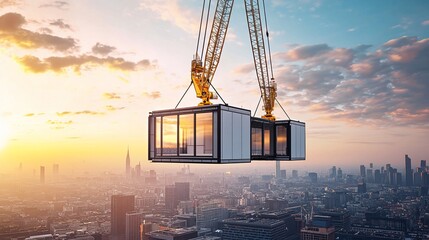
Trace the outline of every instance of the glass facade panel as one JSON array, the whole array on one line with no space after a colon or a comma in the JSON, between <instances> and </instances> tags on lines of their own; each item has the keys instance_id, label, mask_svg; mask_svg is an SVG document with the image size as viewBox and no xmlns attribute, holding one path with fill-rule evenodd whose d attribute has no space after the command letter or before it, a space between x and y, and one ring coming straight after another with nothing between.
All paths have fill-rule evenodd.
<instances>
[{"instance_id":1,"label":"glass facade panel","mask_svg":"<svg viewBox=\"0 0 429 240\"><path fill-rule=\"evenodd\" d=\"M271 138L270 129L264 129L264 155L271 155L271 145L270 147L271 140L270 142Z\"/></svg>"},{"instance_id":2,"label":"glass facade panel","mask_svg":"<svg viewBox=\"0 0 429 240\"><path fill-rule=\"evenodd\" d=\"M189 114L185 115L180 115L179 118L179 155L182 156L193 156L194 154L194 114Z\"/></svg>"},{"instance_id":3,"label":"glass facade panel","mask_svg":"<svg viewBox=\"0 0 429 240\"><path fill-rule=\"evenodd\" d=\"M175 156L178 154L177 149L177 115L172 115L174 116L164 116L162 122L162 155L165 156Z\"/></svg>"},{"instance_id":4,"label":"glass facade panel","mask_svg":"<svg viewBox=\"0 0 429 240\"><path fill-rule=\"evenodd\" d=\"M283 155L283 156L287 155L287 130L285 126L276 126L276 135L277 139L276 148L276 154L279 155Z\"/></svg>"},{"instance_id":5,"label":"glass facade panel","mask_svg":"<svg viewBox=\"0 0 429 240\"><path fill-rule=\"evenodd\" d=\"M252 128L252 155L254 155L259 156L257 155L262 155L262 129L260 128Z\"/></svg>"},{"instance_id":6,"label":"glass facade panel","mask_svg":"<svg viewBox=\"0 0 429 240\"><path fill-rule=\"evenodd\" d=\"M212 156L213 152L213 113L209 112L211 113L202 113L196 114L196 155L199 156Z\"/></svg>"},{"instance_id":7,"label":"glass facade panel","mask_svg":"<svg viewBox=\"0 0 429 240\"><path fill-rule=\"evenodd\" d=\"M155 124L155 128L156 132L155 136L155 140L156 156L161 156L161 123L161 117L156 117Z\"/></svg>"}]
</instances>

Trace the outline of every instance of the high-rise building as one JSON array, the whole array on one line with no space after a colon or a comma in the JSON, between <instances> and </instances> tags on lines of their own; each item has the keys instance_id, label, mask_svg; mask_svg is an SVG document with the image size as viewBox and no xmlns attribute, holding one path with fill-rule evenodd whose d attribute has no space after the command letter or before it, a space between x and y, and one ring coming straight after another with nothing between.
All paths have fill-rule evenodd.
<instances>
[{"instance_id":1,"label":"high-rise building","mask_svg":"<svg viewBox=\"0 0 429 240\"><path fill-rule=\"evenodd\" d=\"M127 151L126 162L126 176L129 177L131 176L131 167L130 162L129 147Z\"/></svg>"},{"instance_id":2,"label":"high-rise building","mask_svg":"<svg viewBox=\"0 0 429 240\"><path fill-rule=\"evenodd\" d=\"M366 172L366 179L368 183L373 183L374 181L373 169L367 169Z\"/></svg>"},{"instance_id":3,"label":"high-rise building","mask_svg":"<svg viewBox=\"0 0 429 240\"><path fill-rule=\"evenodd\" d=\"M126 213L134 211L134 207L135 199L134 195L112 195L111 198L111 234L112 238L120 240L125 238L126 228Z\"/></svg>"},{"instance_id":4,"label":"high-rise building","mask_svg":"<svg viewBox=\"0 0 429 240\"><path fill-rule=\"evenodd\" d=\"M45 168L44 166L40 166L40 183L44 184L45 182Z\"/></svg>"},{"instance_id":5,"label":"high-rise building","mask_svg":"<svg viewBox=\"0 0 429 240\"><path fill-rule=\"evenodd\" d=\"M54 177L58 177L59 173L59 164L53 164L53 175Z\"/></svg>"},{"instance_id":6,"label":"high-rise building","mask_svg":"<svg viewBox=\"0 0 429 240\"><path fill-rule=\"evenodd\" d=\"M364 178L366 177L366 169L364 165L360 165L360 176Z\"/></svg>"},{"instance_id":7,"label":"high-rise building","mask_svg":"<svg viewBox=\"0 0 429 240\"><path fill-rule=\"evenodd\" d=\"M421 160L421 165L420 163L421 170L422 168L424 172L426 168L426 160Z\"/></svg>"},{"instance_id":8,"label":"high-rise building","mask_svg":"<svg viewBox=\"0 0 429 240\"><path fill-rule=\"evenodd\" d=\"M183 201L189 201L190 199L190 183L188 182L176 182L175 185L175 207L177 207L178 202Z\"/></svg>"},{"instance_id":9,"label":"high-rise building","mask_svg":"<svg viewBox=\"0 0 429 240\"><path fill-rule=\"evenodd\" d=\"M280 170L281 172L280 165L280 161L276 161L276 178L279 179L281 178L281 173Z\"/></svg>"},{"instance_id":10,"label":"high-rise building","mask_svg":"<svg viewBox=\"0 0 429 240\"><path fill-rule=\"evenodd\" d=\"M246 239L249 240L280 240L288 238L288 229L285 222L279 219L256 218L233 218L223 220L221 225L222 235L222 239L225 240Z\"/></svg>"},{"instance_id":11,"label":"high-rise building","mask_svg":"<svg viewBox=\"0 0 429 240\"><path fill-rule=\"evenodd\" d=\"M297 179L298 177L298 170L292 170L292 177L293 179Z\"/></svg>"},{"instance_id":12,"label":"high-rise building","mask_svg":"<svg viewBox=\"0 0 429 240\"><path fill-rule=\"evenodd\" d=\"M408 157L408 155L405 155L405 169L406 185L408 186L412 186L413 184L413 177L411 167L411 158Z\"/></svg>"},{"instance_id":13,"label":"high-rise building","mask_svg":"<svg viewBox=\"0 0 429 240\"><path fill-rule=\"evenodd\" d=\"M374 182L378 184L381 184L382 183L382 179L381 172L379 169L376 169L374 172Z\"/></svg>"},{"instance_id":14,"label":"high-rise building","mask_svg":"<svg viewBox=\"0 0 429 240\"><path fill-rule=\"evenodd\" d=\"M280 173L281 179L286 179L287 173L286 175L286 170L284 169L279 171L281 172Z\"/></svg>"},{"instance_id":15,"label":"high-rise building","mask_svg":"<svg viewBox=\"0 0 429 240\"><path fill-rule=\"evenodd\" d=\"M128 212L130 213L126 213L126 224L125 239L128 240L141 240L142 238L141 228L142 220L142 213L134 212Z\"/></svg>"},{"instance_id":16,"label":"high-rise building","mask_svg":"<svg viewBox=\"0 0 429 240\"><path fill-rule=\"evenodd\" d=\"M166 187L165 185L165 190L164 194L165 198L165 205L166 209L172 210L176 208L175 192L175 186L173 185L167 185Z\"/></svg>"},{"instance_id":17,"label":"high-rise building","mask_svg":"<svg viewBox=\"0 0 429 240\"><path fill-rule=\"evenodd\" d=\"M301 230L301 240L334 240L335 238L335 228L333 227L315 227L311 226L313 227L306 227L302 229Z\"/></svg>"},{"instance_id":18,"label":"high-rise building","mask_svg":"<svg viewBox=\"0 0 429 240\"><path fill-rule=\"evenodd\" d=\"M337 176L337 171L336 166L333 166L330 171L330 178L334 178L334 180Z\"/></svg>"},{"instance_id":19,"label":"high-rise building","mask_svg":"<svg viewBox=\"0 0 429 240\"><path fill-rule=\"evenodd\" d=\"M343 177L343 172L341 168L338 168L337 175L337 179L342 179Z\"/></svg>"},{"instance_id":20,"label":"high-rise building","mask_svg":"<svg viewBox=\"0 0 429 240\"><path fill-rule=\"evenodd\" d=\"M135 166L135 176L136 178L140 178L141 176L141 166L139 161L139 164Z\"/></svg>"},{"instance_id":21,"label":"high-rise building","mask_svg":"<svg viewBox=\"0 0 429 240\"><path fill-rule=\"evenodd\" d=\"M217 229L220 222L225 219L228 218L228 211L226 208L222 208L220 203L214 202L210 203L205 203L199 204L196 208L196 223L197 229L206 228L210 228L213 232Z\"/></svg>"}]
</instances>

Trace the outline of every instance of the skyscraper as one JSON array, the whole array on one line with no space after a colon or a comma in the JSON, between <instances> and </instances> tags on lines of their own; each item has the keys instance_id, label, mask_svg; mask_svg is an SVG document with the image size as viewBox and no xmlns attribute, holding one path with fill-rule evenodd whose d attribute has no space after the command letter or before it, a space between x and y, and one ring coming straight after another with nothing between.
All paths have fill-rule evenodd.
<instances>
[{"instance_id":1,"label":"skyscraper","mask_svg":"<svg viewBox=\"0 0 429 240\"><path fill-rule=\"evenodd\" d=\"M125 239L128 240L141 240L142 238L141 234L140 227L142 223L142 213L134 212L128 212L130 213L126 213L126 226Z\"/></svg>"},{"instance_id":2,"label":"skyscraper","mask_svg":"<svg viewBox=\"0 0 429 240\"><path fill-rule=\"evenodd\" d=\"M426 167L426 160L421 160L421 162L420 166L423 171L425 171Z\"/></svg>"},{"instance_id":3,"label":"skyscraper","mask_svg":"<svg viewBox=\"0 0 429 240\"><path fill-rule=\"evenodd\" d=\"M411 167L411 158L408 157L408 155L405 155L405 163L406 185L408 186L412 186L413 184L413 177Z\"/></svg>"},{"instance_id":4,"label":"skyscraper","mask_svg":"<svg viewBox=\"0 0 429 240\"><path fill-rule=\"evenodd\" d=\"M298 170L292 170L292 178L297 179L298 177Z\"/></svg>"},{"instance_id":5,"label":"skyscraper","mask_svg":"<svg viewBox=\"0 0 429 240\"><path fill-rule=\"evenodd\" d=\"M141 166L139 161L139 164L135 166L135 176L136 178L140 178L141 176Z\"/></svg>"},{"instance_id":6,"label":"skyscraper","mask_svg":"<svg viewBox=\"0 0 429 240\"><path fill-rule=\"evenodd\" d=\"M169 186L165 186L165 190L164 194L165 198L165 207L170 210L175 209L177 205L176 206L175 193L175 186L173 185L167 185Z\"/></svg>"},{"instance_id":7,"label":"skyscraper","mask_svg":"<svg viewBox=\"0 0 429 240\"><path fill-rule=\"evenodd\" d=\"M111 200L111 235L113 239L125 239L126 221L126 213L134 211L134 195L112 195Z\"/></svg>"},{"instance_id":8,"label":"skyscraper","mask_svg":"<svg viewBox=\"0 0 429 240\"><path fill-rule=\"evenodd\" d=\"M276 178L279 179L281 178L280 161L276 161Z\"/></svg>"},{"instance_id":9,"label":"skyscraper","mask_svg":"<svg viewBox=\"0 0 429 240\"><path fill-rule=\"evenodd\" d=\"M59 174L59 164L53 164L53 173L54 177L57 177Z\"/></svg>"},{"instance_id":10,"label":"skyscraper","mask_svg":"<svg viewBox=\"0 0 429 240\"><path fill-rule=\"evenodd\" d=\"M190 200L190 183L188 182L176 182L175 185L175 196L176 206L181 201L186 201Z\"/></svg>"},{"instance_id":11,"label":"skyscraper","mask_svg":"<svg viewBox=\"0 0 429 240\"><path fill-rule=\"evenodd\" d=\"M360 176L364 178L366 177L366 169L364 165L360 165Z\"/></svg>"},{"instance_id":12,"label":"skyscraper","mask_svg":"<svg viewBox=\"0 0 429 240\"><path fill-rule=\"evenodd\" d=\"M131 176L131 171L130 160L129 151L129 147L127 151L126 162L126 176L129 177Z\"/></svg>"},{"instance_id":13,"label":"skyscraper","mask_svg":"<svg viewBox=\"0 0 429 240\"><path fill-rule=\"evenodd\" d=\"M40 166L40 183L44 184L45 182L45 168L44 166Z\"/></svg>"}]
</instances>

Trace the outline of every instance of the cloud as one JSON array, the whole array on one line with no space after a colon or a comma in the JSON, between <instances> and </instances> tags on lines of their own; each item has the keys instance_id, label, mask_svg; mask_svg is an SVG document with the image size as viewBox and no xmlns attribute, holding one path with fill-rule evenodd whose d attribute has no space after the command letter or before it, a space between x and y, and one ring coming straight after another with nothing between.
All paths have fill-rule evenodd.
<instances>
[{"instance_id":1,"label":"cloud","mask_svg":"<svg viewBox=\"0 0 429 240\"><path fill-rule=\"evenodd\" d=\"M15 13L6 13L0 17L0 43L9 45L10 44L18 46L22 48L30 49L43 48L58 51L69 51L77 48L77 41L72 38L64 38L44 33L39 33L30 31L22 28L22 27L26 22L25 18L21 14Z\"/></svg>"},{"instance_id":2,"label":"cloud","mask_svg":"<svg viewBox=\"0 0 429 240\"><path fill-rule=\"evenodd\" d=\"M331 119L364 124L397 125L412 125L429 126L429 99L427 95L429 91L429 69L427 64L429 60L429 38L419 40L415 37L402 37L392 39L376 49L370 50L370 45L364 45L353 48L333 48L324 44L294 47L294 49L275 54L284 63L275 69L278 85L278 97L290 100L293 105L304 107ZM293 54L289 54L292 50Z\"/></svg>"},{"instance_id":3,"label":"cloud","mask_svg":"<svg viewBox=\"0 0 429 240\"><path fill-rule=\"evenodd\" d=\"M28 117L33 117L37 115L43 115L46 113L28 113L23 116Z\"/></svg>"},{"instance_id":4,"label":"cloud","mask_svg":"<svg viewBox=\"0 0 429 240\"><path fill-rule=\"evenodd\" d=\"M429 26L429 20L426 20L421 23L423 26Z\"/></svg>"},{"instance_id":5,"label":"cloud","mask_svg":"<svg viewBox=\"0 0 429 240\"><path fill-rule=\"evenodd\" d=\"M200 14L195 11L192 11L191 9L180 6L180 5L178 0L160 0L156 1L148 0L142 0L140 4L140 8L144 10L148 10L156 14L158 18L164 21L169 22L174 25L187 32L193 34L197 34L198 28L199 18Z\"/></svg>"},{"instance_id":6,"label":"cloud","mask_svg":"<svg viewBox=\"0 0 429 240\"><path fill-rule=\"evenodd\" d=\"M57 114L57 116L61 117L71 115L104 115L104 113L103 112L99 112L87 110L83 110L85 111L68 112L70 111L59 112L55 113Z\"/></svg>"},{"instance_id":7,"label":"cloud","mask_svg":"<svg viewBox=\"0 0 429 240\"><path fill-rule=\"evenodd\" d=\"M109 105L107 105L106 108L107 111L115 111L125 109L125 107L116 107Z\"/></svg>"},{"instance_id":8,"label":"cloud","mask_svg":"<svg viewBox=\"0 0 429 240\"><path fill-rule=\"evenodd\" d=\"M60 27L58 28L72 30L70 25L65 23L64 23L63 19L58 19L50 23L50 25Z\"/></svg>"},{"instance_id":9,"label":"cloud","mask_svg":"<svg viewBox=\"0 0 429 240\"><path fill-rule=\"evenodd\" d=\"M116 48L111 46L105 45L97 42L95 46L92 47L92 52L96 54L105 55L107 55L113 51L117 49Z\"/></svg>"},{"instance_id":10,"label":"cloud","mask_svg":"<svg viewBox=\"0 0 429 240\"><path fill-rule=\"evenodd\" d=\"M69 120L69 121L50 120L49 121L48 119L47 124L51 125L53 129L64 129L65 127L70 125L73 124L73 121Z\"/></svg>"},{"instance_id":11,"label":"cloud","mask_svg":"<svg viewBox=\"0 0 429 240\"><path fill-rule=\"evenodd\" d=\"M16 0L0 0L0 8L4 8L5 7L19 5L20 3L20 1Z\"/></svg>"},{"instance_id":12,"label":"cloud","mask_svg":"<svg viewBox=\"0 0 429 240\"><path fill-rule=\"evenodd\" d=\"M302 60L316 56L328 51L332 49L326 44L317 44L319 45L299 46L298 46L292 49L285 53L284 52L284 57L291 60Z\"/></svg>"},{"instance_id":13,"label":"cloud","mask_svg":"<svg viewBox=\"0 0 429 240\"><path fill-rule=\"evenodd\" d=\"M95 56L89 55L74 56L54 57L50 57L43 59L30 55L27 55L17 59L19 63L25 67L29 71L35 73L43 73L49 71L57 72L59 73L64 71L69 68L71 68L76 72L80 72L82 68L89 69L95 67L104 66L115 70L128 71L134 71L150 69L155 66L148 60L142 60L138 62L131 62L126 60L122 58L116 58L112 57L100 58Z\"/></svg>"},{"instance_id":14,"label":"cloud","mask_svg":"<svg viewBox=\"0 0 429 240\"><path fill-rule=\"evenodd\" d=\"M108 99L118 99L122 98L116 93L112 92L110 93L104 93L103 96Z\"/></svg>"},{"instance_id":15,"label":"cloud","mask_svg":"<svg viewBox=\"0 0 429 240\"><path fill-rule=\"evenodd\" d=\"M42 8L46 7L50 7L55 8L62 10L66 10L68 8L69 4L68 2L64 1L53 1L53 2L46 4L45 4L38 6Z\"/></svg>"},{"instance_id":16,"label":"cloud","mask_svg":"<svg viewBox=\"0 0 429 240\"><path fill-rule=\"evenodd\" d=\"M155 91L151 92L143 92L143 96L154 99L156 99L161 97L161 95L159 91Z\"/></svg>"}]
</instances>

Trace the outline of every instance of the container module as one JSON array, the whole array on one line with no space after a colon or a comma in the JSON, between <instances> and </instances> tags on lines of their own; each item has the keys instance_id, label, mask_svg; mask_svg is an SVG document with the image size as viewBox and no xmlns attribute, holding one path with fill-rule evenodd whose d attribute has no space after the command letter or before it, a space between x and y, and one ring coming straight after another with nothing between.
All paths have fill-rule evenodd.
<instances>
[{"instance_id":1,"label":"container module","mask_svg":"<svg viewBox=\"0 0 429 240\"><path fill-rule=\"evenodd\" d=\"M270 121L262 118L251 118L251 130L252 132L251 137L252 141L251 149L252 151L251 156L252 160L305 160L306 156L306 146L305 123L297 121L291 120Z\"/></svg>"},{"instance_id":2,"label":"container module","mask_svg":"<svg viewBox=\"0 0 429 240\"><path fill-rule=\"evenodd\" d=\"M247 163L251 161L251 130L250 126L251 118L249 110L223 105L209 105L207 106L201 106L166 110L154 111L149 114L149 159L153 162L199 163Z\"/></svg>"}]
</instances>

